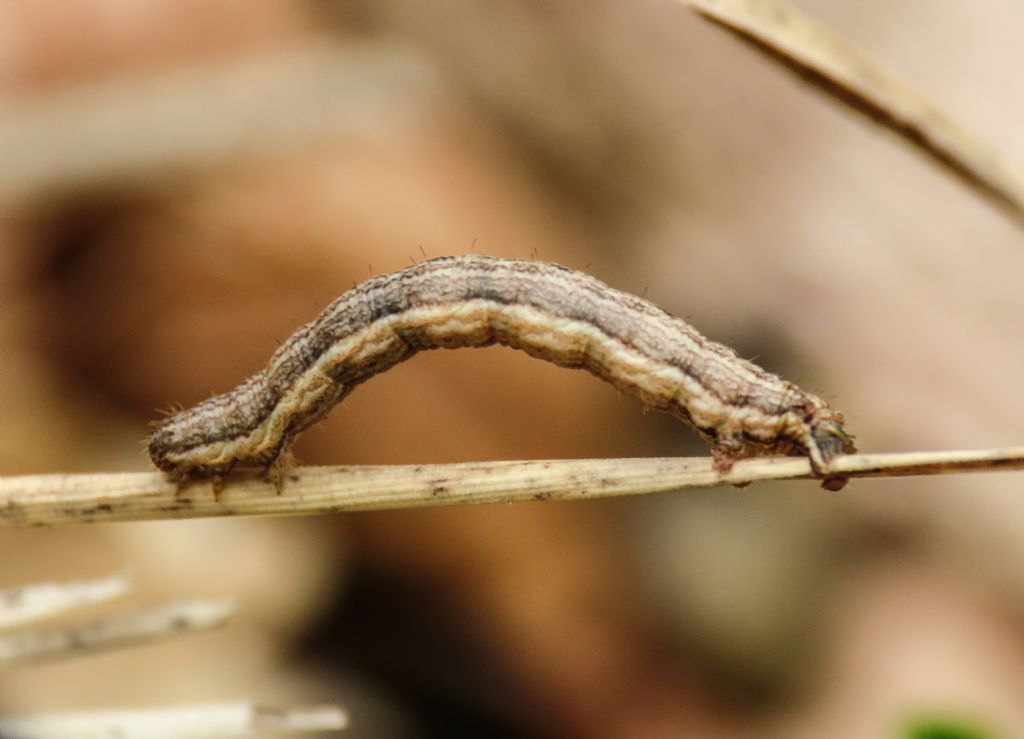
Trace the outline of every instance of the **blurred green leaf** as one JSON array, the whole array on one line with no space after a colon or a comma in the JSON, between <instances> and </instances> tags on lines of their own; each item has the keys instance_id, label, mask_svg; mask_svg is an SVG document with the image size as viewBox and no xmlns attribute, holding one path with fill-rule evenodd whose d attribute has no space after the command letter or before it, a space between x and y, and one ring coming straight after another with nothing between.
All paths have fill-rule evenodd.
<instances>
[{"instance_id":1,"label":"blurred green leaf","mask_svg":"<svg viewBox=\"0 0 1024 739\"><path fill-rule=\"evenodd\" d=\"M967 722L933 719L929 719L912 723L908 729L903 735L904 739L997 739L995 735Z\"/></svg>"}]
</instances>

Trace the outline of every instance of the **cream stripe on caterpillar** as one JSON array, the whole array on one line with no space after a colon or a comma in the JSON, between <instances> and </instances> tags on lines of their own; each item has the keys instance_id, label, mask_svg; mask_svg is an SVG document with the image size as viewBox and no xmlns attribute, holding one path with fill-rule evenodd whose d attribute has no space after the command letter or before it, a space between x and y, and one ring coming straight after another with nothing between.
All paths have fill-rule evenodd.
<instances>
[{"instance_id":1,"label":"cream stripe on caterpillar","mask_svg":"<svg viewBox=\"0 0 1024 739\"><path fill-rule=\"evenodd\" d=\"M234 390L164 419L149 440L149 453L155 465L181 479L222 476L237 468L270 469L298 433L317 421L358 384L427 348L481 347L499 342L562 366L584 368L651 407L667 411L691 425L712 444L716 467L726 472L736 459L761 454L807 455L816 473L828 477L832 458L856 450L843 428L843 418L821 399L737 356L732 349L708 340L688 324L645 300L610 288L591 276L546 262L466 255L435 259L368 280L340 297L312 322L301 328L276 351L266 368ZM831 477L825 485L837 490L846 480Z\"/></svg>"}]
</instances>

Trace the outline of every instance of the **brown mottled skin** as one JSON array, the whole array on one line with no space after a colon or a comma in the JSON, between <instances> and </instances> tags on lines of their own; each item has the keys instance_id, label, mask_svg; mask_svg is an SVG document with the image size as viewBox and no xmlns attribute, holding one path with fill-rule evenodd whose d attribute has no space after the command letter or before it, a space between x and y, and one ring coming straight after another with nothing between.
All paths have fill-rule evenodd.
<instances>
[{"instance_id":1,"label":"brown mottled skin","mask_svg":"<svg viewBox=\"0 0 1024 739\"><path fill-rule=\"evenodd\" d=\"M593 277L550 263L468 255L430 260L387 275L372 278L342 295L312 322L302 327L277 350L266 367L234 390L164 419L149 440L149 453L155 465L181 479L222 476L238 468L271 469L296 435L317 421L358 384L428 348L480 347L500 343L563 366L586 369L651 407L669 412L689 424L711 443L717 469L727 471L738 458L768 454L808 456L816 473L834 490L843 486L844 478L829 475L831 460L856 449L843 428L843 417L821 399L742 358L646 300L610 288Z\"/></svg>"}]
</instances>

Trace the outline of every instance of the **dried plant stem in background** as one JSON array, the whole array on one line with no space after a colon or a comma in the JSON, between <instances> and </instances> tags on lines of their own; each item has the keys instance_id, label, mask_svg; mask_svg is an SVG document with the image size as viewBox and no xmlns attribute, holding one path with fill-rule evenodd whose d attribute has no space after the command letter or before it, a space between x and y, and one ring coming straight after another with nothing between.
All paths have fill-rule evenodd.
<instances>
[{"instance_id":1,"label":"dried plant stem in background","mask_svg":"<svg viewBox=\"0 0 1024 739\"><path fill-rule=\"evenodd\" d=\"M312 44L296 52L218 68L203 67L28 97L6 107L0 125L0 203L23 202L69 190L94 187L118 180L151 184L176 173L207 169L243 155L255 155L318 138L371 131L379 120L411 117L409 100L420 105L428 96L422 90L437 83L418 62L384 46L342 51L328 45ZM687 7L788 67L827 94L878 122L986 196L1024 226L1024 180L992 152L838 33L782 0L679 0Z\"/></svg>"},{"instance_id":2,"label":"dried plant stem in background","mask_svg":"<svg viewBox=\"0 0 1024 739\"><path fill-rule=\"evenodd\" d=\"M345 712L333 706L318 706L287 708L277 708L246 703L188 705L171 708L140 710L95 711L16 717L0 717L0 736L9 739L93 739L99 737L130 737L134 739L198 739L262 736L265 732L295 732L329 731L344 729L349 723Z\"/></svg>"},{"instance_id":3,"label":"dried plant stem in background","mask_svg":"<svg viewBox=\"0 0 1024 739\"><path fill-rule=\"evenodd\" d=\"M142 75L134 74L98 83L27 96L5 105L0 127L0 205L19 204L75 190L102 187L112 182L151 186L173 176L206 171L236 160L303 146L325 138L370 135L385 119L395 125L419 114L437 82L416 59L385 45L360 47L314 43L292 51L220 64L205 64Z\"/></svg>"},{"instance_id":4,"label":"dried plant stem in background","mask_svg":"<svg viewBox=\"0 0 1024 739\"><path fill-rule=\"evenodd\" d=\"M818 89L867 116L894 133L968 184L1005 211L1020 225L1024 227L1024 180L995 154L952 122L932 104L908 88L888 71L832 29L782 0L679 0L708 20L726 29L795 72Z\"/></svg>"},{"instance_id":5,"label":"dried plant stem in background","mask_svg":"<svg viewBox=\"0 0 1024 739\"><path fill-rule=\"evenodd\" d=\"M229 480L216 501L210 482L191 483L182 489L160 473L126 473L0 477L0 527L238 515L278 515L520 501L590 499L752 483L757 481L814 478L814 473L807 459L777 457L740 460L728 474L717 471L711 458L667 458L519 461L431 465L299 467L290 470L280 495L271 482L258 478ZM1023 448L989 450L846 455L836 460L836 473L850 478L919 475L1024 469Z\"/></svg>"},{"instance_id":6,"label":"dried plant stem in background","mask_svg":"<svg viewBox=\"0 0 1024 739\"><path fill-rule=\"evenodd\" d=\"M74 609L120 597L131 590L132 583L130 574L126 572L105 578L87 581L60 583L38 583L22 587L0 590L0 629L7 628L63 613Z\"/></svg>"},{"instance_id":7,"label":"dried plant stem in background","mask_svg":"<svg viewBox=\"0 0 1024 739\"><path fill-rule=\"evenodd\" d=\"M135 739L182 739L186 737L244 737L286 732L338 730L346 727L349 719L343 710L334 706L274 708L244 703L181 706L163 709L90 711L0 717L0 736L4 739L92 739L99 737L131 737ZM170 638L224 625L236 609L230 601L197 601L173 604L110 616L86 624L47 628L28 628L0 637L0 669L43 661L61 660ZM38 583L0 592L0 623L7 625L38 621L71 608L116 597L132 589L131 577L126 573L100 579L62 583Z\"/></svg>"},{"instance_id":8,"label":"dried plant stem in background","mask_svg":"<svg viewBox=\"0 0 1024 739\"><path fill-rule=\"evenodd\" d=\"M186 633L220 627L234 614L234 604L227 601L209 602L197 601L165 605L151 609L116 615L86 624L47 629L25 630L0 637L0 668L45 660L63 659L69 657L171 638Z\"/></svg>"}]
</instances>

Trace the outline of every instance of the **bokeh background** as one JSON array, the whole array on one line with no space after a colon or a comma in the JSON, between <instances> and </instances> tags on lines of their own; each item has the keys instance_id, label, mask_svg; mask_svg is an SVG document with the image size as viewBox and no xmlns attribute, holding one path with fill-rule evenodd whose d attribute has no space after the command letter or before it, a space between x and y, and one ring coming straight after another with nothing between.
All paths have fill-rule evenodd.
<instances>
[{"instance_id":1,"label":"bokeh background","mask_svg":"<svg viewBox=\"0 0 1024 739\"><path fill-rule=\"evenodd\" d=\"M280 341L355 282L426 257L472 252L557 261L649 298L766 366L833 400L866 451L1004 446L1021 443L1024 309L1022 236L1007 219L890 137L826 101L723 33L669 0L509 3L263 0L27 3L0 1L0 474L150 469L140 442L159 410L229 389L261 366ZM0 711L18 712L255 698L270 703L336 701L352 711L352 737L898 737L919 718L968 722L1003 737L1024 736L1024 477L1005 474L855 482L838 495L801 482L613 501L384 512L288 519L113 524L0 533L0 585L97 576L129 566L136 572L139 600L234 595L242 612L224 632L0 675ZM304 463L387 463L707 453L688 430L589 377L498 349L425 354L362 387L296 447ZM802 7L843 32L1019 165L1024 162L1021 28L1024 6L1011 0L802 1Z\"/></svg>"}]
</instances>

